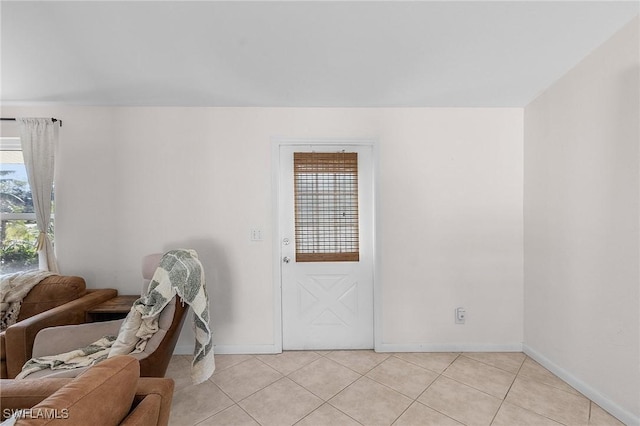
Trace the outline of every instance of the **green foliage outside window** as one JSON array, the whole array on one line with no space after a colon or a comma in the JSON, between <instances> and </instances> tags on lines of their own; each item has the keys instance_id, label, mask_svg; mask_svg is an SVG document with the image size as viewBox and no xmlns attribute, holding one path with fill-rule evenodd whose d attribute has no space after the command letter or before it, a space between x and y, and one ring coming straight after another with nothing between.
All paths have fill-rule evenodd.
<instances>
[{"instance_id":1,"label":"green foliage outside window","mask_svg":"<svg viewBox=\"0 0 640 426\"><path fill-rule=\"evenodd\" d=\"M2 218L0 229L0 262L2 274L38 268L38 258L36 246L38 231L35 220L16 220ZM33 200L27 182L15 179L11 175L16 172L9 170L1 170L0 175L0 212L5 213L33 213Z\"/></svg>"}]
</instances>

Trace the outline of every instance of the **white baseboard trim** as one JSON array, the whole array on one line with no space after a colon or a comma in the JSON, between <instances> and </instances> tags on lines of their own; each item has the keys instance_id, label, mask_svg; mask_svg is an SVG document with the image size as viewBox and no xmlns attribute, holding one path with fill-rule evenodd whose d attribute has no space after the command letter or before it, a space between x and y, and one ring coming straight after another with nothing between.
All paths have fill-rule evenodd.
<instances>
[{"instance_id":1,"label":"white baseboard trim","mask_svg":"<svg viewBox=\"0 0 640 426\"><path fill-rule=\"evenodd\" d=\"M522 352L523 347L521 343L493 344L422 344L418 343L408 344L393 344L381 343L375 346L375 352Z\"/></svg>"},{"instance_id":2,"label":"white baseboard trim","mask_svg":"<svg viewBox=\"0 0 640 426\"><path fill-rule=\"evenodd\" d=\"M270 345L267 344L263 345L214 345L214 354L274 354L281 353L281 351L277 345ZM183 345L175 347L174 355L192 355L194 349L193 345Z\"/></svg>"},{"instance_id":3,"label":"white baseboard trim","mask_svg":"<svg viewBox=\"0 0 640 426\"><path fill-rule=\"evenodd\" d=\"M637 416L621 407L613 401L576 377L566 370L560 367L540 353L525 344L522 350L530 357L570 385L581 393L604 409L626 425L631 426L640 426L640 417Z\"/></svg>"},{"instance_id":4,"label":"white baseboard trim","mask_svg":"<svg viewBox=\"0 0 640 426\"><path fill-rule=\"evenodd\" d=\"M523 348L522 343L502 344L400 344L385 344L384 343L375 346L375 352L522 352ZM215 345L214 350L215 354L277 354L282 352L281 348L277 345L273 344L265 344L263 345ZM189 355L193 354L193 345L177 345L173 353L176 355Z\"/></svg>"}]
</instances>

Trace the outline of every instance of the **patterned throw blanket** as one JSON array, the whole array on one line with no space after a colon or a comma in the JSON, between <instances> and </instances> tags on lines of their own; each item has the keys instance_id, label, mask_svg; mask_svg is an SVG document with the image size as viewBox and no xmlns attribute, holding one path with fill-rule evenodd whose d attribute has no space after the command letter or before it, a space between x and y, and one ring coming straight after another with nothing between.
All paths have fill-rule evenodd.
<instances>
[{"instance_id":1,"label":"patterned throw blanket","mask_svg":"<svg viewBox=\"0 0 640 426\"><path fill-rule=\"evenodd\" d=\"M78 349L62 354L50 356L45 356L31 359L23 366L22 370L16 377L16 379L22 379L34 372L46 369L58 370L65 369L71 369L91 366L107 358L110 349L116 339L116 336L106 336L84 348Z\"/></svg>"},{"instance_id":2,"label":"patterned throw blanket","mask_svg":"<svg viewBox=\"0 0 640 426\"><path fill-rule=\"evenodd\" d=\"M8 326L16 324L22 302L31 289L47 277L56 274L46 271L37 271L20 272L3 275L0 280L0 310L1 314L0 323L0 331L4 331Z\"/></svg>"},{"instance_id":3,"label":"patterned throw blanket","mask_svg":"<svg viewBox=\"0 0 640 426\"><path fill-rule=\"evenodd\" d=\"M135 302L120 330L118 337L111 350L109 357L122 354L142 352L148 341L158 329L158 317L163 308L177 295L193 309L194 316L195 345L191 373L192 380L195 384L203 382L211 376L215 369L212 335L209 326L209 300L206 292L204 272L196 252L192 250L173 250L164 254L152 278L147 295L142 297Z\"/></svg>"}]
</instances>

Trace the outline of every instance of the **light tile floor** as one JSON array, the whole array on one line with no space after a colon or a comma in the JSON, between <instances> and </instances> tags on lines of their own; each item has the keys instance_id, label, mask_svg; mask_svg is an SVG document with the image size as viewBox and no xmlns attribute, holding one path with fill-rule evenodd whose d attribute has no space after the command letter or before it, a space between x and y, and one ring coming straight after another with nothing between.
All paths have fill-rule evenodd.
<instances>
[{"instance_id":1,"label":"light tile floor","mask_svg":"<svg viewBox=\"0 0 640 426\"><path fill-rule=\"evenodd\" d=\"M192 385L189 378L190 356L173 356L167 375L176 381L170 423L178 426L249 425L280 426L297 424L301 426L396 425L400 426L437 425L498 425L502 426L539 425L623 425L619 421L523 353L376 353L372 351L291 351L276 355L216 355L217 370L210 380L198 385Z\"/></svg>"}]
</instances>

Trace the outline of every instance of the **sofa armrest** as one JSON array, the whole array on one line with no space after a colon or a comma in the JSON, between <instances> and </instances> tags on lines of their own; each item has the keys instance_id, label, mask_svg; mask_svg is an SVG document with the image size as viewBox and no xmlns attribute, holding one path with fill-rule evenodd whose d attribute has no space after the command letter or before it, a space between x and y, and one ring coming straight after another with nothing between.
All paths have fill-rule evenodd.
<instances>
[{"instance_id":1,"label":"sofa armrest","mask_svg":"<svg viewBox=\"0 0 640 426\"><path fill-rule=\"evenodd\" d=\"M5 414L11 415L11 413L17 410L30 408L38 404L74 379L66 378L53 379L43 380L24 380L0 379L0 412L2 418L6 418Z\"/></svg>"},{"instance_id":2,"label":"sofa armrest","mask_svg":"<svg viewBox=\"0 0 640 426\"><path fill-rule=\"evenodd\" d=\"M85 323L85 312L91 307L117 296L117 289L101 289L89 291L82 297L57 307L33 316L8 327L5 331L5 346L8 377L13 378L19 373L25 362L31 358L35 336L41 330L48 327L71 324Z\"/></svg>"},{"instance_id":3,"label":"sofa armrest","mask_svg":"<svg viewBox=\"0 0 640 426\"><path fill-rule=\"evenodd\" d=\"M138 378L134 401L135 407L121 424L131 426L154 425L164 426L168 425L170 411L174 386L174 380L167 378ZM0 379L0 415L9 414L16 410L31 408L40 403L66 385L72 382L74 378L51 378L40 380L22 380Z\"/></svg>"},{"instance_id":4,"label":"sofa armrest","mask_svg":"<svg viewBox=\"0 0 640 426\"><path fill-rule=\"evenodd\" d=\"M32 353L32 358L60 354L84 347L107 335L117 336L121 325L124 319L110 321L51 327L42 329L35 337Z\"/></svg>"},{"instance_id":5,"label":"sofa armrest","mask_svg":"<svg viewBox=\"0 0 640 426\"><path fill-rule=\"evenodd\" d=\"M151 395L147 395L129 414L120 424L122 426L154 426L159 425L159 416L161 408L161 396L153 394Z\"/></svg>"},{"instance_id":6,"label":"sofa armrest","mask_svg":"<svg viewBox=\"0 0 640 426\"><path fill-rule=\"evenodd\" d=\"M174 388L174 383L173 379L167 378L158 378L142 377L138 379L136 393L134 399L134 404L139 403L138 407L143 408L139 406L152 395L155 397L150 401L159 401L159 411L156 424L160 426L167 426L169 421L171 407ZM146 405L145 411L150 407ZM137 423L131 423L132 425Z\"/></svg>"}]
</instances>

